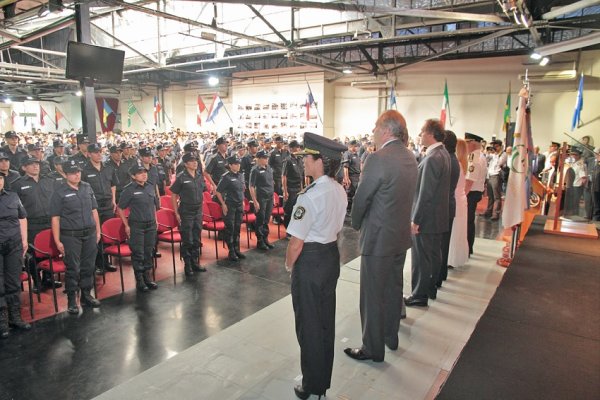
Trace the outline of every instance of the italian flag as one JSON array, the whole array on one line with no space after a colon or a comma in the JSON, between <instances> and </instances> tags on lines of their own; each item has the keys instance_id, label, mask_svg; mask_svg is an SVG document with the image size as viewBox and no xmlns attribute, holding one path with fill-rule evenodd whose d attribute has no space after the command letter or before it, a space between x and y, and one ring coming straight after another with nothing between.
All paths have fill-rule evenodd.
<instances>
[{"instance_id":1,"label":"italian flag","mask_svg":"<svg viewBox=\"0 0 600 400\"><path fill-rule=\"evenodd\" d=\"M448 116L448 120L450 119L450 115L449 98L448 92L447 81L445 81L444 93L443 104L442 102L440 121L443 127L445 128L445 124Z\"/></svg>"}]
</instances>

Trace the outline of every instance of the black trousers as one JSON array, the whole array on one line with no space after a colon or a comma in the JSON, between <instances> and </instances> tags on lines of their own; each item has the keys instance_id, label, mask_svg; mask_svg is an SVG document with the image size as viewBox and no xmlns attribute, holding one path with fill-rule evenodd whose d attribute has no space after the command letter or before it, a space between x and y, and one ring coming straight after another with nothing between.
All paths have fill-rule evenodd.
<instances>
[{"instance_id":1,"label":"black trousers","mask_svg":"<svg viewBox=\"0 0 600 400\"><path fill-rule=\"evenodd\" d=\"M95 259L97 254L96 229L92 229L90 233L85 236L79 237L63 234L61 231L60 240L63 244L65 253L63 259L66 267L65 280L65 286L66 292L76 292L78 288L85 289L92 289L94 282Z\"/></svg>"},{"instance_id":2,"label":"black trousers","mask_svg":"<svg viewBox=\"0 0 600 400\"><path fill-rule=\"evenodd\" d=\"M256 225L255 227L256 231L257 239L263 239L268 237L269 231L269 222L271 215L273 207L273 196L266 198L258 198L259 205L259 209L256 213Z\"/></svg>"},{"instance_id":3,"label":"black trousers","mask_svg":"<svg viewBox=\"0 0 600 400\"><path fill-rule=\"evenodd\" d=\"M153 267L153 258L156 241L157 233L156 223L140 223L130 222L130 233L129 244L132 254L132 265L135 273L140 273L150 269Z\"/></svg>"},{"instance_id":4,"label":"black trousers","mask_svg":"<svg viewBox=\"0 0 600 400\"><path fill-rule=\"evenodd\" d=\"M288 187L288 199L285 201L283 209L284 211L284 226L287 228L291 219L292 213L300 190L299 188L289 189Z\"/></svg>"},{"instance_id":5,"label":"black trousers","mask_svg":"<svg viewBox=\"0 0 600 400\"><path fill-rule=\"evenodd\" d=\"M16 304L20 304L20 299L21 287L20 276L22 265L21 261L23 249L20 236L19 238L0 243L0 308L4 308L8 305Z\"/></svg>"},{"instance_id":6,"label":"black trousers","mask_svg":"<svg viewBox=\"0 0 600 400\"><path fill-rule=\"evenodd\" d=\"M242 220L243 212L243 204L232 204L226 203L228 211L224 217L225 229L225 239L230 249L237 244L239 245L240 232ZM262 208L262 202L261 205Z\"/></svg>"},{"instance_id":7,"label":"black trousers","mask_svg":"<svg viewBox=\"0 0 600 400\"><path fill-rule=\"evenodd\" d=\"M346 189L348 204L347 208L348 212L351 210L352 206L353 198L355 194L356 190L358 186L360 175L354 174L350 174L349 177L350 181L350 185L348 189Z\"/></svg>"},{"instance_id":8,"label":"black trousers","mask_svg":"<svg viewBox=\"0 0 600 400\"><path fill-rule=\"evenodd\" d=\"M473 254L473 247L475 236L475 215L478 202L481 200L483 192L475 191L470 191L467 196L468 207L467 210L467 236L469 248L469 254Z\"/></svg>"},{"instance_id":9,"label":"black trousers","mask_svg":"<svg viewBox=\"0 0 600 400\"><path fill-rule=\"evenodd\" d=\"M385 338L397 337L400 324L401 315L405 314L405 307L403 299L403 274L406 252L395 255L383 256L361 255L360 284L360 310L362 333L363 350L377 360L383 360L385 353Z\"/></svg>"},{"instance_id":10,"label":"black trousers","mask_svg":"<svg viewBox=\"0 0 600 400\"><path fill-rule=\"evenodd\" d=\"M340 271L339 252L336 241L328 244L310 243L305 243L293 270L291 278L291 292L295 317L296 333L301 352L301 368L303 376L303 388L313 394L322 394L330 387L334 354L335 330L336 288Z\"/></svg>"},{"instance_id":11,"label":"black trousers","mask_svg":"<svg viewBox=\"0 0 600 400\"><path fill-rule=\"evenodd\" d=\"M105 265L108 265L108 255L103 253L103 245L101 240L98 244L98 250L95 262L95 266L103 270ZM114 210L112 206L108 207L104 206L103 208L98 208L99 217L101 227L103 223L109 219L115 217ZM113 201L109 201L110 204Z\"/></svg>"},{"instance_id":12,"label":"black trousers","mask_svg":"<svg viewBox=\"0 0 600 400\"><path fill-rule=\"evenodd\" d=\"M181 250L184 261L187 266L190 263L194 260L198 260L200 255L200 238L202 227L202 209L194 210L185 209L184 207L180 207L179 212L181 219L179 228L182 240Z\"/></svg>"},{"instance_id":13,"label":"black trousers","mask_svg":"<svg viewBox=\"0 0 600 400\"><path fill-rule=\"evenodd\" d=\"M411 249L412 263L412 297L420 299L426 299L431 295L436 293L437 289L435 285L439 277L439 273L442 259L441 252L441 247L442 233L421 233L412 236L412 241L413 245Z\"/></svg>"},{"instance_id":14,"label":"black trousers","mask_svg":"<svg viewBox=\"0 0 600 400\"><path fill-rule=\"evenodd\" d=\"M441 243L441 260L439 277L437 282L440 286L447 278L448 272L448 258L451 235L454 218L449 218L449 231L442 234Z\"/></svg>"}]
</instances>

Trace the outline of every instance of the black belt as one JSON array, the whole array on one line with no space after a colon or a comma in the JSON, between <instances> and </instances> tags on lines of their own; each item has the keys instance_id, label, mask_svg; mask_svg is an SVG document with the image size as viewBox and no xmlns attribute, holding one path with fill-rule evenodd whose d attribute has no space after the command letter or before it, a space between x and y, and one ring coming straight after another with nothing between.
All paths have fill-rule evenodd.
<instances>
[{"instance_id":1,"label":"black belt","mask_svg":"<svg viewBox=\"0 0 600 400\"><path fill-rule=\"evenodd\" d=\"M323 244L324 243L310 242L305 242L302 249L303 251L307 251L311 252L326 249L332 247L337 247L337 240L332 242L331 242Z\"/></svg>"},{"instance_id":2,"label":"black belt","mask_svg":"<svg viewBox=\"0 0 600 400\"><path fill-rule=\"evenodd\" d=\"M140 229L144 229L156 226L156 221L151 221L141 222L135 221L129 221L129 226L135 228Z\"/></svg>"},{"instance_id":3,"label":"black belt","mask_svg":"<svg viewBox=\"0 0 600 400\"><path fill-rule=\"evenodd\" d=\"M94 225L93 227L90 227L82 229L71 230L61 229L60 232L61 235L73 237L86 237L95 232L96 229Z\"/></svg>"}]
</instances>

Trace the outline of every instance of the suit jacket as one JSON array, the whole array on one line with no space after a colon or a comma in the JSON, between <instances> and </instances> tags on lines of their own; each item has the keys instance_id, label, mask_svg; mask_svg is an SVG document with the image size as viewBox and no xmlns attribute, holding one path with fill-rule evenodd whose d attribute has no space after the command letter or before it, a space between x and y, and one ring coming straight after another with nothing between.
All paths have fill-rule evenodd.
<instances>
[{"instance_id":1,"label":"suit jacket","mask_svg":"<svg viewBox=\"0 0 600 400\"><path fill-rule=\"evenodd\" d=\"M449 196L451 175L450 156L443 145L432 149L430 154L423 158L418 167L417 184L413 205L412 216L412 221L419 226L419 232L424 233L443 233L449 230Z\"/></svg>"},{"instance_id":2,"label":"suit jacket","mask_svg":"<svg viewBox=\"0 0 600 400\"><path fill-rule=\"evenodd\" d=\"M536 163L536 167L533 173L535 177L539 177L542 172L544 169L546 160L546 156L542 153L538 153Z\"/></svg>"},{"instance_id":3,"label":"suit jacket","mask_svg":"<svg viewBox=\"0 0 600 400\"><path fill-rule=\"evenodd\" d=\"M450 158L450 165L451 169L450 176L449 201L449 220L451 220L455 217L456 207L455 191L459 179L460 171L460 165L458 161L457 157L455 153L449 154Z\"/></svg>"},{"instance_id":4,"label":"suit jacket","mask_svg":"<svg viewBox=\"0 0 600 400\"><path fill-rule=\"evenodd\" d=\"M359 184L354 197L351 213L352 219L352 227L360 231L360 247L362 255L385 256L391 256L401 254L411 247L410 212L416 185L417 169L417 164L414 156L399 139L388 144L377 151L370 154L365 163Z\"/></svg>"}]
</instances>

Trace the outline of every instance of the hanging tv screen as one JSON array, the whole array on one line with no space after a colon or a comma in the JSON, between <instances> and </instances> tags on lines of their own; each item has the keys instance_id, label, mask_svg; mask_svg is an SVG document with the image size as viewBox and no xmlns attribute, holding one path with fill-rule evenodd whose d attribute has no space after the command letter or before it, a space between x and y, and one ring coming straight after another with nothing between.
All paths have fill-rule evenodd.
<instances>
[{"instance_id":1,"label":"hanging tv screen","mask_svg":"<svg viewBox=\"0 0 600 400\"><path fill-rule=\"evenodd\" d=\"M124 60L124 51L77 42L69 41L67 51L67 63L65 75L67 79L73 79L78 80L91 79L98 83L113 84L120 84L122 80Z\"/></svg>"}]
</instances>

